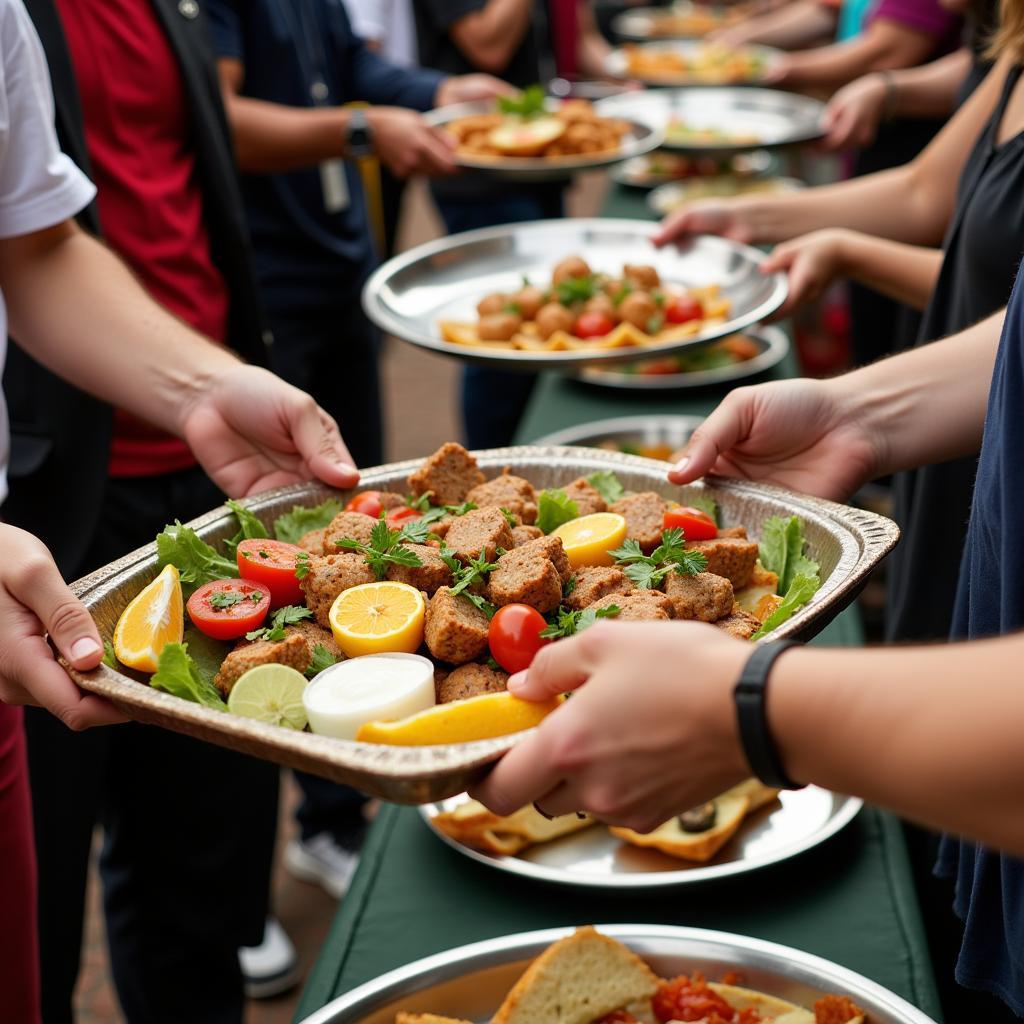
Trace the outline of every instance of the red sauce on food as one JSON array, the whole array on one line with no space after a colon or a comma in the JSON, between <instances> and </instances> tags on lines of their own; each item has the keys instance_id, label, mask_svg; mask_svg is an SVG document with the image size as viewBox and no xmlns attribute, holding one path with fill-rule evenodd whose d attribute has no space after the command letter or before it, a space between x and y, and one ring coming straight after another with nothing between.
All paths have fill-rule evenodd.
<instances>
[{"instance_id":1,"label":"red sauce on food","mask_svg":"<svg viewBox=\"0 0 1024 1024\"><path fill-rule=\"evenodd\" d=\"M759 1024L761 1017L753 1009L738 1010L731 1006L718 994L708 986L701 974L695 974L692 978L684 976L663 983L652 1000L654 1014L660 1022L679 1021L706 1024Z\"/></svg>"}]
</instances>

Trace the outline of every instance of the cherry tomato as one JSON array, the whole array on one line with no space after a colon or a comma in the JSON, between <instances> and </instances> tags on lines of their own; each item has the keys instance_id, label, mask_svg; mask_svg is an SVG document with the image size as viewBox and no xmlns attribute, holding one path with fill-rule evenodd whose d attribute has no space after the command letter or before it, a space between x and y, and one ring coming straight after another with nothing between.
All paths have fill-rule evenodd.
<instances>
[{"instance_id":1,"label":"cherry tomato","mask_svg":"<svg viewBox=\"0 0 1024 1024\"><path fill-rule=\"evenodd\" d=\"M713 519L706 513L694 507L669 508L665 513L663 523L665 528L681 528L684 532L685 539L689 541L711 540L717 537L718 529Z\"/></svg>"},{"instance_id":2,"label":"cherry tomato","mask_svg":"<svg viewBox=\"0 0 1024 1024\"><path fill-rule=\"evenodd\" d=\"M678 324L703 318L704 312L700 302L688 295L675 296L666 306L665 315L669 322Z\"/></svg>"},{"instance_id":3,"label":"cherry tomato","mask_svg":"<svg viewBox=\"0 0 1024 1024\"><path fill-rule=\"evenodd\" d=\"M295 545L271 539L248 539L240 542L237 548L237 561L241 578L264 584L270 590L272 607L277 608L288 605L303 604L303 593L296 575L296 559L298 555L308 556L302 549Z\"/></svg>"},{"instance_id":4,"label":"cherry tomato","mask_svg":"<svg viewBox=\"0 0 1024 1024\"><path fill-rule=\"evenodd\" d=\"M579 338L601 337L611 332L615 325L611 318L599 311L589 311L581 314L576 321L573 332Z\"/></svg>"},{"instance_id":5,"label":"cherry tomato","mask_svg":"<svg viewBox=\"0 0 1024 1024\"><path fill-rule=\"evenodd\" d=\"M361 493L352 498L346 506L346 511L363 513L378 520L383 509L379 491L370 490Z\"/></svg>"},{"instance_id":6,"label":"cherry tomato","mask_svg":"<svg viewBox=\"0 0 1024 1024\"><path fill-rule=\"evenodd\" d=\"M206 635L219 640L235 639L260 626L266 617L271 605L271 590L262 583L246 580L215 580L202 585L192 594L187 603L188 614L195 626Z\"/></svg>"},{"instance_id":7,"label":"cherry tomato","mask_svg":"<svg viewBox=\"0 0 1024 1024\"><path fill-rule=\"evenodd\" d=\"M386 523L389 528L393 530L399 530L408 523L414 522L422 518L422 513L415 509L410 507L400 507L389 510L386 514Z\"/></svg>"},{"instance_id":8,"label":"cherry tomato","mask_svg":"<svg viewBox=\"0 0 1024 1024\"><path fill-rule=\"evenodd\" d=\"M541 613L526 604L511 604L500 608L491 620L488 636L489 649L494 658L510 675L528 668L538 651L550 641L539 635L548 625Z\"/></svg>"}]
</instances>

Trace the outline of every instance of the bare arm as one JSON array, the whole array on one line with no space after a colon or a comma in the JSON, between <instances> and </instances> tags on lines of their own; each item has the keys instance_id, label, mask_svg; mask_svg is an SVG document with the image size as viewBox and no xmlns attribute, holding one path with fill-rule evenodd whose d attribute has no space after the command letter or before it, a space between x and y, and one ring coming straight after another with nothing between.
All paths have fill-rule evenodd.
<instances>
[{"instance_id":1,"label":"bare arm","mask_svg":"<svg viewBox=\"0 0 1024 1024\"><path fill-rule=\"evenodd\" d=\"M753 43L791 50L829 42L834 34L838 20L836 10L812 0L796 0L782 7L757 16L746 19L738 25L718 31L710 38L729 46L735 46Z\"/></svg>"},{"instance_id":2,"label":"bare arm","mask_svg":"<svg viewBox=\"0 0 1024 1024\"><path fill-rule=\"evenodd\" d=\"M605 74L605 61L611 49L610 45L598 29L589 0L578 0L578 26L577 61L581 75L600 77Z\"/></svg>"},{"instance_id":3,"label":"bare arm","mask_svg":"<svg viewBox=\"0 0 1024 1024\"><path fill-rule=\"evenodd\" d=\"M474 67L493 74L501 74L521 44L530 26L532 9L531 0L489 0L483 8L460 19L450 26L449 33L456 46Z\"/></svg>"},{"instance_id":4,"label":"bare arm","mask_svg":"<svg viewBox=\"0 0 1024 1024\"><path fill-rule=\"evenodd\" d=\"M955 108L957 94L971 68L973 58L969 49L961 48L935 61L916 67L908 67L889 72L893 91L892 112L895 116L910 117L948 116Z\"/></svg>"}]
</instances>

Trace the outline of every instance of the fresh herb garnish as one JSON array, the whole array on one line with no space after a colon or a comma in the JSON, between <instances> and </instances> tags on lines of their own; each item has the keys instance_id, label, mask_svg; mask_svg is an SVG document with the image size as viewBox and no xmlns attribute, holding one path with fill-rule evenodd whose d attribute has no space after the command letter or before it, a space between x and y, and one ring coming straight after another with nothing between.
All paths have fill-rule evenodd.
<instances>
[{"instance_id":1,"label":"fresh herb garnish","mask_svg":"<svg viewBox=\"0 0 1024 1024\"><path fill-rule=\"evenodd\" d=\"M634 291L634 287L630 281L623 281L621 285L615 292L612 297L613 306L618 307L624 299Z\"/></svg>"},{"instance_id":2,"label":"fresh herb garnish","mask_svg":"<svg viewBox=\"0 0 1024 1024\"><path fill-rule=\"evenodd\" d=\"M433 494L433 491L427 491L418 496L411 494L406 497L405 502L406 506L420 512L421 514L425 514L431 509L430 498Z\"/></svg>"},{"instance_id":3,"label":"fresh herb garnish","mask_svg":"<svg viewBox=\"0 0 1024 1024\"><path fill-rule=\"evenodd\" d=\"M522 316L522 308L520 304L516 302L507 302L502 307L502 312L508 314L519 316Z\"/></svg>"},{"instance_id":4,"label":"fresh herb garnish","mask_svg":"<svg viewBox=\"0 0 1024 1024\"><path fill-rule=\"evenodd\" d=\"M104 654L101 663L112 669L117 669L118 663L112 641L109 639L104 639L103 644Z\"/></svg>"},{"instance_id":5,"label":"fresh herb garnish","mask_svg":"<svg viewBox=\"0 0 1024 1024\"><path fill-rule=\"evenodd\" d=\"M804 555L805 542L802 521L795 515L788 518L771 517L764 522L759 549L759 555L762 566L779 577L778 594L787 595L793 581L798 575L818 576L820 564Z\"/></svg>"},{"instance_id":6,"label":"fresh herb garnish","mask_svg":"<svg viewBox=\"0 0 1024 1024\"><path fill-rule=\"evenodd\" d=\"M623 569L626 576L642 589L653 589L658 587L668 574L674 570L682 575L695 575L706 570L707 558L700 552L686 549L683 531L678 528L664 530L661 544L648 556L643 553L639 543L634 539L627 539L621 547L609 553Z\"/></svg>"},{"instance_id":7,"label":"fresh herb garnish","mask_svg":"<svg viewBox=\"0 0 1024 1024\"><path fill-rule=\"evenodd\" d=\"M246 600L246 595L238 591L216 591L209 596L209 603L215 610L225 610L234 606ZM258 592L254 592L251 596L260 599Z\"/></svg>"},{"instance_id":8,"label":"fresh herb garnish","mask_svg":"<svg viewBox=\"0 0 1024 1024\"><path fill-rule=\"evenodd\" d=\"M581 610L571 610L563 607L558 609L554 616L554 620L539 635L544 638L556 639L571 636L581 632L588 628L601 618L613 618L619 615L621 611L620 607L616 605L611 605L603 608L595 608L591 606Z\"/></svg>"},{"instance_id":9,"label":"fresh herb garnish","mask_svg":"<svg viewBox=\"0 0 1024 1024\"><path fill-rule=\"evenodd\" d=\"M312 678L320 672L337 663L337 660L324 645L317 643L314 647L310 663L305 672L306 678Z\"/></svg>"},{"instance_id":10,"label":"fresh herb garnish","mask_svg":"<svg viewBox=\"0 0 1024 1024\"><path fill-rule=\"evenodd\" d=\"M180 698L221 710L227 710L227 706L211 681L202 676L188 652L188 645L184 643L167 643L159 655L157 672L150 678L150 685Z\"/></svg>"},{"instance_id":11,"label":"fresh herb garnish","mask_svg":"<svg viewBox=\"0 0 1024 1024\"><path fill-rule=\"evenodd\" d=\"M309 560L310 556L308 552L301 552L295 556L295 578L301 581L307 577L311 568Z\"/></svg>"},{"instance_id":12,"label":"fresh herb garnish","mask_svg":"<svg viewBox=\"0 0 1024 1024\"><path fill-rule=\"evenodd\" d=\"M563 585L562 590L562 595L563 599L567 598L575 591L577 584L577 577L574 575L567 580Z\"/></svg>"},{"instance_id":13,"label":"fresh herb garnish","mask_svg":"<svg viewBox=\"0 0 1024 1024\"><path fill-rule=\"evenodd\" d=\"M660 314L655 314L648 319L645 325L646 334L654 335L660 331L664 324L664 317Z\"/></svg>"},{"instance_id":14,"label":"fresh herb garnish","mask_svg":"<svg viewBox=\"0 0 1024 1024\"><path fill-rule=\"evenodd\" d=\"M261 640L275 642L284 640L287 635L285 627L312 617L312 611L305 607L292 605L283 607L274 612L269 627L263 627L246 633L246 639L252 641Z\"/></svg>"},{"instance_id":15,"label":"fresh herb garnish","mask_svg":"<svg viewBox=\"0 0 1024 1024\"><path fill-rule=\"evenodd\" d=\"M497 563L492 563L487 560L484 554L476 558L472 558L465 564L453 570L453 585L451 589L453 594L462 594L475 585L484 583L487 576L497 567Z\"/></svg>"},{"instance_id":16,"label":"fresh herb garnish","mask_svg":"<svg viewBox=\"0 0 1024 1024\"><path fill-rule=\"evenodd\" d=\"M221 555L212 547L201 540L194 530L176 521L155 538L160 566L174 564L178 570L182 584L200 585L213 580L237 578L239 574L237 563Z\"/></svg>"},{"instance_id":17,"label":"fresh herb garnish","mask_svg":"<svg viewBox=\"0 0 1024 1024\"><path fill-rule=\"evenodd\" d=\"M238 502L229 498L225 503L234 513L239 523L239 529L232 538L225 540L224 545L225 550L229 556L234 556L238 545L243 539L263 539L269 536L266 528L260 520L250 511Z\"/></svg>"},{"instance_id":18,"label":"fresh herb garnish","mask_svg":"<svg viewBox=\"0 0 1024 1024\"><path fill-rule=\"evenodd\" d=\"M523 90L517 97L497 97L497 104L500 112L507 115L514 115L524 118L534 118L545 112L545 92L543 87L537 83Z\"/></svg>"},{"instance_id":19,"label":"fresh herb garnish","mask_svg":"<svg viewBox=\"0 0 1024 1024\"><path fill-rule=\"evenodd\" d=\"M274 523L274 535L276 539L289 543L297 544L302 536L312 531L326 528L342 510L342 502L335 498L330 498L315 507L293 506L291 511L277 518Z\"/></svg>"},{"instance_id":20,"label":"fresh herb garnish","mask_svg":"<svg viewBox=\"0 0 1024 1024\"><path fill-rule=\"evenodd\" d=\"M557 283L554 287L555 298L562 305L570 307L577 303L584 302L593 297L600 290L593 274L582 277L575 277L567 278Z\"/></svg>"},{"instance_id":21,"label":"fresh herb garnish","mask_svg":"<svg viewBox=\"0 0 1024 1024\"><path fill-rule=\"evenodd\" d=\"M516 517L512 511L505 507L501 507L500 510L510 528L514 528L518 525Z\"/></svg>"},{"instance_id":22,"label":"fresh herb garnish","mask_svg":"<svg viewBox=\"0 0 1024 1024\"><path fill-rule=\"evenodd\" d=\"M797 574L793 579L783 600L768 617L757 632L751 638L755 640L759 639L793 616L797 611L810 601L821 585L821 581L817 575Z\"/></svg>"},{"instance_id":23,"label":"fresh herb garnish","mask_svg":"<svg viewBox=\"0 0 1024 1024\"><path fill-rule=\"evenodd\" d=\"M481 611L490 619L497 613L497 607L488 601L480 595L467 591L461 593L462 597L468 600Z\"/></svg>"},{"instance_id":24,"label":"fresh herb garnish","mask_svg":"<svg viewBox=\"0 0 1024 1024\"><path fill-rule=\"evenodd\" d=\"M337 541L337 546L364 554L365 563L370 566L378 580L384 580L389 564L415 568L423 565L417 554L404 546L404 542L419 543L410 536L420 536L419 531L410 531L410 527L420 526L422 519L397 531L390 529L383 518L373 526L370 543L366 545L351 538L345 538ZM425 540L428 532L424 525L422 534Z\"/></svg>"},{"instance_id":25,"label":"fresh herb garnish","mask_svg":"<svg viewBox=\"0 0 1024 1024\"><path fill-rule=\"evenodd\" d=\"M567 495L565 491L560 489L543 490L538 497L538 513L536 525L544 534L548 534L567 522L578 517L579 511L577 503Z\"/></svg>"},{"instance_id":26,"label":"fresh herb garnish","mask_svg":"<svg viewBox=\"0 0 1024 1024\"><path fill-rule=\"evenodd\" d=\"M610 505L620 500L626 493L625 489L613 471L606 470L593 473L587 478L587 482L599 492L606 503Z\"/></svg>"}]
</instances>

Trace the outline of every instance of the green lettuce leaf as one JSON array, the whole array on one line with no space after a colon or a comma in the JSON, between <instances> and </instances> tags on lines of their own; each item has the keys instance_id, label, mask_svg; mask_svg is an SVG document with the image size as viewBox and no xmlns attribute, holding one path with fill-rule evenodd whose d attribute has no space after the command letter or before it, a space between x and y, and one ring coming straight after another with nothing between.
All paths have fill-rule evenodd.
<instances>
[{"instance_id":1,"label":"green lettuce leaf","mask_svg":"<svg viewBox=\"0 0 1024 1024\"><path fill-rule=\"evenodd\" d=\"M752 638L756 640L770 632L789 619L801 608L809 602L821 585L821 581L817 575L798 574L794 578L782 602L771 614Z\"/></svg>"},{"instance_id":2,"label":"green lettuce leaf","mask_svg":"<svg viewBox=\"0 0 1024 1024\"><path fill-rule=\"evenodd\" d=\"M620 500L626 494L625 489L613 471L598 471L587 477L587 482L599 492L606 503L610 505Z\"/></svg>"},{"instance_id":3,"label":"green lettuce leaf","mask_svg":"<svg viewBox=\"0 0 1024 1024\"><path fill-rule=\"evenodd\" d=\"M207 679L200 673L188 652L188 644L170 643L163 648L159 658L157 672L150 678L150 685L183 699L199 703L205 706L226 711L226 705L211 681Z\"/></svg>"},{"instance_id":4,"label":"green lettuce leaf","mask_svg":"<svg viewBox=\"0 0 1024 1024\"><path fill-rule=\"evenodd\" d=\"M176 566L183 584L200 585L213 580L239 577L239 573L236 562L219 554L214 548L202 541L194 530L176 521L155 538L160 566L171 564Z\"/></svg>"},{"instance_id":5,"label":"green lettuce leaf","mask_svg":"<svg viewBox=\"0 0 1024 1024\"><path fill-rule=\"evenodd\" d=\"M233 499L228 499L225 504L234 512L239 524L239 529L234 536L224 542L225 553L234 558L239 543L243 540L268 538L269 534L262 522L249 510Z\"/></svg>"},{"instance_id":6,"label":"green lettuce leaf","mask_svg":"<svg viewBox=\"0 0 1024 1024\"><path fill-rule=\"evenodd\" d=\"M549 534L558 527L578 517L579 513L577 503L573 500L561 489L542 490L538 498L538 513L536 525L545 534Z\"/></svg>"},{"instance_id":7,"label":"green lettuce leaf","mask_svg":"<svg viewBox=\"0 0 1024 1024\"><path fill-rule=\"evenodd\" d=\"M311 531L327 527L337 514L342 511L342 502L335 498L329 498L319 505L311 507L293 506L292 511L277 518L274 523L274 535L276 539L296 545L303 535Z\"/></svg>"},{"instance_id":8,"label":"green lettuce leaf","mask_svg":"<svg viewBox=\"0 0 1024 1024\"><path fill-rule=\"evenodd\" d=\"M759 550L760 563L767 570L779 576L778 594L787 595L797 575L816 576L821 568L818 564L804 554L805 541L802 521L795 515L788 518L770 517L763 526Z\"/></svg>"}]
</instances>

